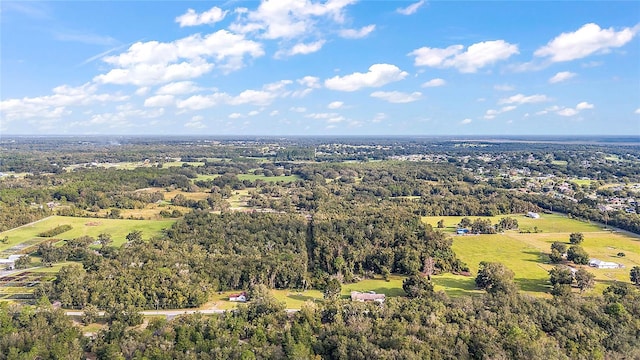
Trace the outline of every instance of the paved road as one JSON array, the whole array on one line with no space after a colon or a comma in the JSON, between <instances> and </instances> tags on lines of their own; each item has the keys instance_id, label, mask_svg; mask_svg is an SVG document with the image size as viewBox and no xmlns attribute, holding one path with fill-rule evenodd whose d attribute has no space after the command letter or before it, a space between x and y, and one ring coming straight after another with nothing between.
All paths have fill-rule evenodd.
<instances>
[{"instance_id":1,"label":"paved road","mask_svg":"<svg viewBox=\"0 0 640 360\"><path fill-rule=\"evenodd\" d=\"M139 312L144 316L162 316L173 317L186 314L192 314L199 313L207 315L216 314L221 314L227 311L231 311L233 310L210 309L174 309L170 310L145 310ZM64 312L68 316L82 316L84 312L82 311L69 310ZM294 313L299 311L299 309L286 309L285 311L288 313ZM105 316L105 311L100 311L98 316Z\"/></svg>"}]
</instances>

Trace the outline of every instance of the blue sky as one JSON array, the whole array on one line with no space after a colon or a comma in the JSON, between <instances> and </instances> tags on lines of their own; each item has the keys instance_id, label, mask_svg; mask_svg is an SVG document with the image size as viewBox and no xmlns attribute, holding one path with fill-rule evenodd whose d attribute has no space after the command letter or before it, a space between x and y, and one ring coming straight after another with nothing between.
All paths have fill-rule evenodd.
<instances>
[{"instance_id":1,"label":"blue sky","mask_svg":"<svg viewBox=\"0 0 640 360\"><path fill-rule=\"evenodd\" d=\"M0 134L44 134L351 135L639 135L640 127L640 2L556 1L434 1L272 0L212 2L202 1L103 1L0 2Z\"/></svg>"}]
</instances>

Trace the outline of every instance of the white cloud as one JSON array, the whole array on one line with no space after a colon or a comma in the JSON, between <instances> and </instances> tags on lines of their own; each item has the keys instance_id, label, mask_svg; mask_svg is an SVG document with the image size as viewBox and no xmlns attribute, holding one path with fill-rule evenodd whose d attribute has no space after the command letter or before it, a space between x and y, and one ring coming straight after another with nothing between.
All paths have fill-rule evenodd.
<instances>
[{"instance_id":1,"label":"white cloud","mask_svg":"<svg viewBox=\"0 0 640 360\"><path fill-rule=\"evenodd\" d=\"M425 0L421 0L408 6L404 8L400 8L396 9L396 12L403 15L411 15L417 12L418 9L423 6L426 2Z\"/></svg>"},{"instance_id":2,"label":"white cloud","mask_svg":"<svg viewBox=\"0 0 640 360\"><path fill-rule=\"evenodd\" d=\"M251 40L245 39L244 35L233 34L226 30L221 30L206 35L196 34L167 43L155 41L137 42L131 45L125 52L118 55L104 57L103 62L116 67L105 74L99 75L94 78L95 82L120 84L151 85L199 77L213 69L215 64L226 71L241 69L245 57L259 57L265 55L261 44Z\"/></svg>"},{"instance_id":3,"label":"white cloud","mask_svg":"<svg viewBox=\"0 0 640 360\"><path fill-rule=\"evenodd\" d=\"M219 104L223 103L229 99L229 95L222 93L214 93L216 94L204 95L194 95L184 100L178 100L176 104L178 109L199 110L212 107Z\"/></svg>"},{"instance_id":4,"label":"white cloud","mask_svg":"<svg viewBox=\"0 0 640 360\"><path fill-rule=\"evenodd\" d=\"M375 64L369 67L369 71L366 73L360 73L358 72L348 75L342 77L338 76L325 80L325 86L330 89L334 90L351 92L367 87L380 87L392 82L400 81L406 77L408 73L400 70L397 66L389 64Z\"/></svg>"},{"instance_id":5,"label":"white cloud","mask_svg":"<svg viewBox=\"0 0 640 360\"><path fill-rule=\"evenodd\" d=\"M135 95L140 96L144 96L150 91L150 87L140 87L135 91Z\"/></svg>"},{"instance_id":6,"label":"white cloud","mask_svg":"<svg viewBox=\"0 0 640 360\"><path fill-rule=\"evenodd\" d=\"M514 110L518 107L510 104L509 106L505 106L498 110L492 109L487 110L484 116L485 119L490 120L494 118L498 115L507 112Z\"/></svg>"},{"instance_id":7,"label":"white cloud","mask_svg":"<svg viewBox=\"0 0 640 360\"><path fill-rule=\"evenodd\" d=\"M228 100L228 104L232 105L251 104L256 105L268 105L276 98L276 94L268 91L260 90L245 90L235 97Z\"/></svg>"},{"instance_id":8,"label":"white cloud","mask_svg":"<svg viewBox=\"0 0 640 360\"><path fill-rule=\"evenodd\" d=\"M270 116L275 116L279 114L279 111L278 110L274 110L270 112L269 115Z\"/></svg>"},{"instance_id":9,"label":"white cloud","mask_svg":"<svg viewBox=\"0 0 640 360\"><path fill-rule=\"evenodd\" d=\"M211 9L200 14L196 13L196 11L192 9L188 9L186 13L175 18L175 22L179 23L181 27L194 26L206 24L213 24L222 20L223 20L227 13L227 12L215 6L211 8Z\"/></svg>"},{"instance_id":10,"label":"white cloud","mask_svg":"<svg viewBox=\"0 0 640 360\"><path fill-rule=\"evenodd\" d=\"M564 72L559 72L549 79L549 83L557 83L565 81L576 76L577 74L572 72L566 71L562 71Z\"/></svg>"},{"instance_id":11,"label":"white cloud","mask_svg":"<svg viewBox=\"0 0 640 360\"><path fill-rule=\"evenodd\" d=\"M320 80L318 77L310 76L306 76L302 78L297 80L298 83L304 86L311 88L319 88L321 87Z\"/></svg>"},{"instance_id":12,"label":"white cloud","mask_svg":"<svg viewBox=\"0 0 640 360\"><path fill-rule=\"evenodd\" d=\"M147 107L161 107L170 106L175 104L175 100L173 95L157 95L147 98L144 102L144 106Z\"/></svg>"},{"instance_id":13,"label":"white cloud","mask_svg":"<svg viewBox=\"0 0 640 360\"><path fill-rule=\"evenodd\" d=\"M122 85L127 84L131 84L139 86L146 85L151 85L186 79L197 78L210 71L214 65L202 61L198 61L193 63L188 62L184 62L176 64L138 64L128 68L124 68L114 69L105 74L94 77L95 82L107 84L117 84Z\"/></svg>"},{"instance_id":14,"label":"white cloud","mask_svg":"<svg viewBox=\"0 0 640 360\"><path fill-rule=\"evenodd\" d=\"M163 86L156 91L156 94L161 95L176 95L192 93L201 90L194 82L190 81L183 81L179 82L175 82L167 84Z\"/></svg>"},{"instance_id":15,"label":"white cloud","mask_svg":"<svg viewBox=\"0 0 640 360\"><path fill-rule=\"evenodd\" d=\"M564 108L556 107L552 109L547 110L554 111L559 115L567 117L575 116L579 113L584 110L592 109L596 106L587 102L581 102L577 104L575 108Z\"/></svg>"},{"instance_id":16,"label":"white cloud","mask_svg":"<svg viewBox=\"0 0 640 360\"><path fill-rule=\"evenodd\" d=\"M495 40L476 43L470 46L464 51L464 45L453 45L446 48L435 48L423 47L415 50L407 55L415 56L415 65L442 68L448 68L452 67L457 69L463 73L474 73L479 69L497 62L501 60L506 60L511 56L519 53L517 45L508 43L503 40Z\"/></svg>"},{"instance_id":17,"label":"white cloud","mask_svg":"<svg viewBox=\"0 0 640 360\"><path fill-rule=\"evenodd\" d=\"M589 23L584 25L575 32L563 33L558 36L545 45L534 52L534 56L548 58L552 62L560 62L569 61L586 57L593 54L609 53L611 49L620 47L631 41L640 28L637 26L633 28L625 28L619 31L615 31L614 28L602 29L596 24Z\"/></svg>"},{"instance_id":18,"label":"white cloud","mask_svg":"<svg viewBox=\"0 0 640 360\"><path fill-rule=\"evenodd\" d=\"M472 119L468 118L467 118L461 121L462 126L463 125L466 125L472 123Z\"/></svg>"},{"instance_id":19,"label":"white cloud","mask_svg":"<svg viewBox=\"0 0 640 360\"><path fill-rule=\"evenodd\" d=\"M339 35L344 38L351 39L358 39L363 38L367 36L376 29L376 25L372 24L363 27L359 29L346 29L340 30Z\"/></svg>"},{"instance_id":20,"label":"white cloud","mask_svg":"<svg viewBox=\"0 0 640 360\"><path fill-rule=\"evenodd\" d=\"M569 117L571 116L575 116L579 112L575 109L571 108L565 108L558 111L557 112L558 115Z\"/></svg>"},{"instance_id":21,"label":"white cloud","mask_svg":"<svg viewBox=\"0 0 640 360\"><path fill-rule=\"evenodd\" d=\"M587 102L581 102L576 106L576 110L581 111L579 110L593 109L594 107L594 105Z\"/></svg>"},{"instance_id":22,"label":"white cloud","mask_svg":"<svg viewBox=\"0 0 640 360\"><path fill-rule=\"evenodd\" d=\"M446 84L446 82L444 79L438 78L434 78L422 84L422 87L437 87L442 86Z\"/></svg>"},{"instance_id":23,"label":"white cloud","mask_svg":"<svg viewBox=\"0 0 640 360\"><path fill-rule=\"evenodd\" d=\"M340 101L334 101L330 103L329 103L327 107L330 109L337 109L341 108L344 104L344 102Z\"/></svg>"},{"instance_id":24,"label":"white cloud","mask_svg":"<svg viewBox=\"0 0 640 360\"><path fill-rule=\"evenodd\" d=\"M640 108L636 109L634 113L636 114L640 114Z\"/></svg>"},{"instance_id":25,"label":"white cloud","mask_svg":"<svg viewBox=\"0 0 640 360\"><path fill-rule=\"evenodd\" d=\"M130 97L119 94L97 93L98 88L96 84L87 83L77 87L72 87L68 85L62 85L54 88L51 95L30 98L26 97L21 99L11 99L0 101L0 113L3 120L9 121L18 119L39 118L56 118L72 113L66 108L70 106L87 106L102 103L124 101Z\"/></svg>"},{"instance_id":26,"label":"white cloud","mask_svg":"<svg viewBox=\"0 0 640 360\"><path fill-rule=\"evenodd\" d=\"M329 0L325 2L316 2L309 0L266 0L261 2L255 11L244 10L238 13L238 20L229 27L233 31L241 33L257 32L260 37L267 39L292 39L316 33L317 25L329 22L340 23L344 22L344 8L356 2L356 0Z\"/></svg>"},{"instance_id":27,"label":"white cloud","mask_svg":"<svg viewBox=\"0 0 640 360\"><path fill-rule=\"evenodd\" d=\"M243 114L239 113L233 113L228 116L231 119L236 119L243 118L244 116Z\"/></svg>"},{"instance_id":28,"label":"white cloud","mask_svg":"<svg viewBox=\"0 0 640 360\"><path fill-rule=\"evenodd\" d=\"M408 103L416 101L420 99L422 95L420 92L406 93L401 92L397 91L385 92L381 91L377 91L370 94L371 97L378 98L386 101L392 103Z\"/></svg>"},{"instance_id":29,"label":"white cloud","mask_svg":"<svg viewBox=\"0 0 640 360\"><path fill-rule=\"evenodd\" d=\"M545 95L538 94L527 96L521 94L517 94L507 98L500 99L498 103L501 104L516 104L535 103L549 101L550 99Z\"/></svg>"},{"instance_id":30,"label":"white cloud","mask_svg":"<svg viewBox=\"0 0 640 360\"><path fill-rule=\"evenodd\" d=\"M304 55L316 52L321 49L325 42L324 40L320 40L315 42L309 43L299 43L295 45L289 50L283 50L276 52L275 57L278 58L285 56Z\"/></svg>"},{"instance_id":31,"label":"white cloud","mask_svg":"<svg viewBox=\"0 0 640 360\"><path fill-rule=\"evenodd\" d=\"M319 119L328 119L337 117L340 115L337 113L312 113L305 115L306 118Z\"/></svg>"},{"instance_id":32,"label":"white cloud","mask_svg":"<svg viewBox=\"0 0 640 360\"><path fill-rule=\"evenodd\" d=\"M346 118L342 116L334 116L336 117L332 117L326 120L327 123L338 123L342 122L347 119Z\"/></svg>"},{"instance_id":33,"label":"white cloud","mask_svg":"<svg viewBox=\"0 0 640 360\"><path fill-rule=\"evenodd\" d=\"M247 115L248 116L256 116L260 114L260 111L256 110L254 110L250 111Z\"/></svg>"},{"instance_id":34,"label":"white cloud","mask_svg":"<svg viewBox=\"0 0 640 360\"><path fill-rule=\"evenodd\" d=\"M494 89L498 91L512 91L515 89L512 85L504 84L498 84L494 86Z\"/></svg>"},{"instance_id":35,"label":"white cloud","mask_svg":"<svg viewBox=\"0 0 640 360\"><path fill-rule=\"evenodd\" d=\"M302 113L307 111L308 110L304 107L293 107L289 109L290 111Z\"/></svg>"}]
</instances>

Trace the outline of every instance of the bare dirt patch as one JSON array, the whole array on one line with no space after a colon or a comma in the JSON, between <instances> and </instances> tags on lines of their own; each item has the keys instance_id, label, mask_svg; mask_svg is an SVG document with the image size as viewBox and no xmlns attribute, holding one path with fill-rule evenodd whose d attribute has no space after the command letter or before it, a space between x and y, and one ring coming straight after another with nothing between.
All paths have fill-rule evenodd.
<instances>
[{"instance_id":1,"label":"bare dirt patch","mask_svg":"<svg viewBox=\"0 0 640 360\"><path fill-rule=\"evenodd\" d=\"M102 223L98 222L89 222L84 224L86 225L84 226L98 226Z\"/></svg>"}]
</instances>

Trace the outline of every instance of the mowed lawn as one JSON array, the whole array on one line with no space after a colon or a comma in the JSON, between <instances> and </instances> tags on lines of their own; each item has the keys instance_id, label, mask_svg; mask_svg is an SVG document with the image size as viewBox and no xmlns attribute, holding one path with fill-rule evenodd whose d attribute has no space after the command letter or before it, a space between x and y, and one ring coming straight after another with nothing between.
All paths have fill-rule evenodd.
<instances>
[{"instance_id":1,"label":"mowed lawn","mask_svg":"<svg viewBox=\"0 0 640 360\"><path fill-rule=\"evenodd\" d=\"M60 216L52 216L44 220L25 226L0 233L0 237L8 236L8 242L5 244L0 244L0 251L4 250L28 240L36 238L43 240L49 239L37 237L39 233L49 230L62 225L71 225L72 229L54 237L58 239L71 239L83 236L90 236L95 238L102 233L110 234L113 241L113 246L121 246L126 240L126 235L135 230L141 231L143 239L148 239L154 236L161 234L162 230L170 227L176 220L133 220L90 218L83 218Z\"/></svg>"},{"instance_id":2,"label":"mowed lawn","mask_svg":"<svg viewBox=\"0 0 640 360\"><path fill-rule=\"evenodd\" d=\"M516 284L524 292L538 296L547 296L550 289L548 271L556 264L550 264L548 256L551 244L556 241L562 242L569 246L569 235L573 232L583 232L585 240L581 245L591 257L624 265L622 269L599 269L566 263L576 268L585 268L596 276L596 287L586 293L600 293L614 281L629 282L629 269L640 264L640 238L620 233L604 230L598 225L567 218L559 214L541 214L541 219L532 219L521 215L507 215L517 219L521 229L531 229L535 226L542 232L536 233L524 233L514 230L492 235L469 235L459 236L454 234L461 217L424 217L423 220L435 228L438 221L443 219L446 227L444 231L452 234L454 251L470 268L473 275L470 279L450 274L433 277L437 290L441 285L450 295L474 293L474 279L481 261L500 262L514 271ZM488 217L494 225L502 216ZM616 255L621 252L625 253L624 258ZM476 217L468 217L473 221Z\"/></svg>"}]
</instances>

